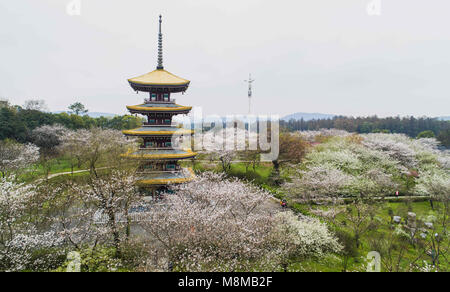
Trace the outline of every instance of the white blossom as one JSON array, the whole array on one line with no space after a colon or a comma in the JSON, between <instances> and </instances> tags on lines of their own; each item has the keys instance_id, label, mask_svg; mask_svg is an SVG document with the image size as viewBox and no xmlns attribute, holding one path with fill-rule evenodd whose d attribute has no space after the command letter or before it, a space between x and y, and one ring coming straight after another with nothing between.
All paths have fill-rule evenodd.
<instances>
[{"instance_id":1,"label":"white blossom","mask_svg":"<svg viewBox=\"0 0 450 292\"><path fill-rule=\"evenodd\" d=\"M283 249L285 242L280 239L276 229L280 222L275 215L278 211L269 203L270 194L250 184L234 179L226 179L222 174L206 173L199 176L195 182L182 185L175 188L175 194L167 196L163 206L159 205L149 212L149 220L141 225L156 242L153 246L162 246L156 251L159 255L164 254L172 265L180 270L195 271L230 271L256 269L273 269L287 254L278 252L277 257L273 257L273 251ZM303 238L295 240L310 244L306 247L298 247L300 252L305 256L313 254L318 255L326 252L327 243L323 242L319 244L318 240L332 240L329 244L333 246L333 238L326 236L322 237L322 233L314 235L310 242L306 237L313 233L325 231L327 227L307 226L309 223L304 222L297 226L297 236ZM312 248L311 254L303 251L308 247Z\"/></svg>"},{"instance_id":2,"label":"white blossom","mask_svg":"<svg viewBox=\"0 0 450 292\"><path fill-rule=\"evenodd\" d=\"M1 141L0 144L0 170L4 176L11 172L27 168L34 163L39 159L39 148L32 144L21 144L13 142Z\"/></svg>"}]
</instances>

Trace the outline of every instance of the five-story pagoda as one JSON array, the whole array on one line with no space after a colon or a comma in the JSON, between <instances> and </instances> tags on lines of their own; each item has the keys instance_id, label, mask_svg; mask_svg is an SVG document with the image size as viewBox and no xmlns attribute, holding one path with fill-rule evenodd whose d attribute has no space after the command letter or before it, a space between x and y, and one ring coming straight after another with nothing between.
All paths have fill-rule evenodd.
<instances>
[{"instance_id":1,"label":"five-story pagoda","mask_svg":"<svg viewBox=\"0 0 450 292\"><path fill-rule=\"evenodd\" d=\"M186 182L193 179L194 175L192 169L184 169L178 164L179 160L193 158L197 155L189 149L181 149L172 144L172 137L179 135L192 134L192 130L182 129L171 123L173 116L180 114L189 114L191 107L178 105L172 97L173 93L185 92L191 82L164 70L163 64L161 24L162 20L160 15L159 20L158 51L158 64L156 70L146 74L128 80L131 87L137 92L148 92L149 96L142 105L126 106L130 113L144 115L147 119L141 128L123 131L124 135L142 138L142 143L136 152L129 152L123 156L139 161L138 175L139 179L138 184L154 195L158 191L166 189L169 184Z\"/></svg>"}]
</instances>

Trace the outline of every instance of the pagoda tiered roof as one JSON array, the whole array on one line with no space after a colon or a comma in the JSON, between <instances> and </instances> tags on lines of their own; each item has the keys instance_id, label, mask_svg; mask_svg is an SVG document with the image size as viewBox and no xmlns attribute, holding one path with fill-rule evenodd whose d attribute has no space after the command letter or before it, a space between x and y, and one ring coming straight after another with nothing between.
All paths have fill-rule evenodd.
<instances>
[{"instance_id":1,"label":"pagoda tiered roof","mask_svg":"<svg viewBox=\"0 0 450 292\"><path fill-rule=\"evenodd\" d=\"M138 159L153 160L184 159L194 158L198 154L188 149L139 149L139 150L132 152L131 151L122 155L127 158Z\"/></svg>"},{"instance_id":2,"label":"pagoda tiered roof","mask_svg":"<svg viewBox=\"0 0 450 292\"><path fill-rule=\"evenodd\" d=\"M124 130L121 132L125 135L132 136L137 136L141 137L148 136L165 136L180 135L191 134L195 131L191 130L182 128L174 126L145 126L145 125L139 128L128 130Z\"/></svg>"},{"instance_id":3,"label":"pagoda tiered roof","mask_svg":"<svg viewBox=\"0 0 450 292\"><path fill-rule=\"evenodd\" d=\"M152 195L159 189L165 189L166 185L188 182L196 178L192 168L184 169L178 164L178 160L194 158L197 154L190 149L174 149L171 142L172 136L191 135L195 131L172 125L172 117L179 114L188 114L193 107L176 104L171 93L183 92L188 89L190 81L175 75L165 70L163 66L162 34L161 29L162 19L160 15L159 20L158 49L158 61L156 69L143 75L128 79L130 86L136 91L150 92L149 98L144 100L144 104L126 106L130 113L147 116L147 122L139 128L122 131L124 135L142 138L141 148L137 150L130 150L121 157L137 160L138 168L137 174L138 178L137 185L153 190Z\"/></svg>"},{"instance_id":4,"label":"pagoda tiered roof","mask_svg":"<svg viewBox=\"0 0 450 292\"><path fill-rule=\"evenodd\" d=\"M186 91L189 85L190 81L183 78L177 76L163 69L156 69L156 70L140 76L134 78L128 79L131 87L136 91L161 92L167 91L174 92L182 92Z\"/></svg>"},{"instance_id":5,"label":"pagoda tiered roof","mask_svg":"<svg viewBox=\"0 0 450 292\"><path fill-rule=\"evenodd\" d=\"M137 184L143 186L152 186L172 184L176 184L183 183L191 181L196 177L191 167L180 171L168 172L160 172L144 173L138 174L138 180Z\"/></svg>"},{"instance_id":6,"label":"pagoda tiered roof","mask_svg":"<svg viewBox=\"0 0 450 292\"><path fill-rule=\"evenodd\" d=\"M186 114L193 108L189 106L184 106L169 102L165 103L157 102L159 103L146 103L138 105L132 106L127 106L127 109L132 113L141 113L162 112L174 112L182 114Z\"/></svg>"}]
</instances>

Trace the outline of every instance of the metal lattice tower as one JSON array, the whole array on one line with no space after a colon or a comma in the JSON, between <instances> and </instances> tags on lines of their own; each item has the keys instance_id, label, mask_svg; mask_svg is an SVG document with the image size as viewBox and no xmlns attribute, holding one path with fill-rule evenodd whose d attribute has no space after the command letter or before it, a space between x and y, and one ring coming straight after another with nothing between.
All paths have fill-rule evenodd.
<instances>
[{"instance_id":1,"label":"metal lattice tower","mask_svg":"<svg viewBox=\"0 0 450 292\"><path fill-rule=\"evenodd\" d=\"M255 80L251 78L251 74L249 74L249 79L247 80L243 80L248 83L248 93L249 105L248 114L251 114L251 106L252 90L252 84Z\"/></svg>"}]
</instances>

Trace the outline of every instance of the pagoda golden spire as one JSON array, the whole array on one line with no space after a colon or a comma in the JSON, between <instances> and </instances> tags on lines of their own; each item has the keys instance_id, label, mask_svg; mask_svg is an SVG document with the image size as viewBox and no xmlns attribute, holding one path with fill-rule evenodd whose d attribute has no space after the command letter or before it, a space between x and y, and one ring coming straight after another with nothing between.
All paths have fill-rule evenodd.
<instances>
[{"instance_id":1,"label":"pagoda golden spire","mask_svg":"<svg viewBox=\"0 0 450 292\"><path fill-rule=\"evenodd\" d=\"M148 73L132 78L128 79L129 84L136 92L140 91L152 93L157 93L168 92L172 93L181 92L185 92L190 84L189 80L182 78L165 70L163 64L163 56L162 33L162 17L160 14L159 19L158 47L157 68L156 69Z\"/></svg>"},{"instance_id":2,"label":"pagoda golden spire","mask_svg":"<svg viewBox=\"0 0 450 292\"><path fill-rule=\"evenodd\" d=\"M159 26L158 43L158 62L157 69L160 70L164 69L163 64L163 54L162 37L161 25L162 23L162 15L160 15L159 18Z\"/></svg>"}]
</instances>

